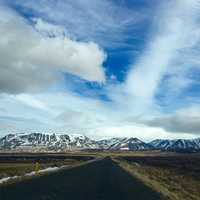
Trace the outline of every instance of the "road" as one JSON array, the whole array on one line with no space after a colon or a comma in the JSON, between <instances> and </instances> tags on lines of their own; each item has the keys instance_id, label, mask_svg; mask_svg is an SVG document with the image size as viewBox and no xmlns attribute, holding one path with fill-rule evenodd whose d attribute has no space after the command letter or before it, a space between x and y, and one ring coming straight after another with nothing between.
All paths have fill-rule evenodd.
<instances>
[{"instance_id":1,"label":"road","mask_svg":"<svg viewBox=\"0 0 200 200\"><path fill-rule=\"evenodd\" d=\"M114 162L109 158L104 158L104 159L89 163L75 168L63 170L53 173L46 175L35 177L34 178L5 186L0 187L0 199L3 200L157 200L161 199L158 193L153 191L138 180L131 176Z\"/></svg>"}]
</instances>

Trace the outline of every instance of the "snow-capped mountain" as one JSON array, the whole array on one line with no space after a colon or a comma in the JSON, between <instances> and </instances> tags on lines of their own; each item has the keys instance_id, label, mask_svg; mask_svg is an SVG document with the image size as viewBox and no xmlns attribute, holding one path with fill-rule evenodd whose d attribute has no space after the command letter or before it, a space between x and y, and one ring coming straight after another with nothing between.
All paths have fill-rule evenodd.
<instances>
[{"instance_id":1,"label":"snow-capped mountain","mask_svg":"<svg viewBox=\"0 0 200 200\"><path fill-rule=\"evenodd\" d=\"M146 143L136 138L131 137L129 138L125 137L121 138L115 138L100 140L93 140L83 135L77 134L58 134L36 133L31 133L29 134L10 134L0 138L0 150L29 151L33 152L46 151L54 151L59 152L59 151L82 150L93 150L97 149L100 150L123 151L151 150L155 150L155 149L167 151L200 151L200 139L186 140L182 139L172 140L162 140L158 139L153 141L149 143Z\"/></svg>"},{"instance_id":2,"label":"snow-capped mountain","mask_svg":"<svg viewBox=\"0 0 200 200\"><path fill-rule=\"evenodd\" d=\"M152 149L152 146L136 138L132 138L133 137L129 138L125 138L117 144L112 145L109 149L114 150L128 150L132 151L139 150L148 150Z\"/></svg>"},{"instance_id":3,"label":"snow-capped mountain","mask_svg":"<svg viewBox=\"0 0 200 200\"><path fill-rule=\"evenodd\" d=\"M65 150L86 149L93 149L98 148L96 141L92 140L85 136L77 134L56 134L32 133L30 134L10 134L0 139L0 149L4 149L13 150L13 149L20 150L53 150L58 151Z\"/></svg>"},{"instance_id":4,"label":"snow-capped mountain","mask_svg":"<svg viewBox=\"0 0 200 200\"><path fill-rule=\"evenodd\" d=\"M163 140L158 139L153 141L148 144L152 145L155 149L166 150L175 151L184 150L193 151L200 150L200 138L196 139L190 139L192 140L187 139L183 139L169 140Z\"/></svg>"},{"instance_id":5,"label":"snow-capped mountain","mask_svg":"<svg viewBox=\"0 0 200 200\"><path fill-rule=\"evenodd\" d=\"M168 140L157 139L155 140L151 141L153 142L148 143L156 149L161 149L166 150L167 149L172 145L173 141L172 140Z\"/></svg>"},{"instance_id":6,"label":"snow-capped mountain","mask_svg":"<svg viewBox=\"0 0 200 200\"><path fill-rule=\"evenodd\" d=\"M98 144L100 149L102 149L109 150L111 146L121 143L121 141L125 138L112 138L110 139L106 139L97 141Z\"/></svg>"},{"instance_id":7,"label":"snow-capped mountain","mask_svg":"<svg viewBox=\"0 0 200 200\"><path fill-rule=\"evenodd\" d=\"M108 150L124 150L128 151L139 150L148 150L152 149L152 146L136 138L128 138L124 137L126 138L114 138L106 140L102 140L98 142L101 148L102 147Z\"/></svg>"}]
</instances>

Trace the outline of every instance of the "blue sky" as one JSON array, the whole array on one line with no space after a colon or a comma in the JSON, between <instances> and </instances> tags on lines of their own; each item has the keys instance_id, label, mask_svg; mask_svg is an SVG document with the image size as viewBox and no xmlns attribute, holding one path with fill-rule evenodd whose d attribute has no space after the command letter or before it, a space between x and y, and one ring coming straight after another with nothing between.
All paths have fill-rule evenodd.
<instances>
[{"instance_id":1,"label":"blue sky","mask_svg":"<svg viewBox=\"0 0 200 200\"><path fill-rule=\"evenodd\" d=\"M200 88L199 80L200 70L199 48L200 40L200 1L192 0L159 1L137 0L132 1L126 0L66 0L40 0L36 2L27 0L1 0L0 5L0 32L2 36L0 42L0 134L4 135L11 132L32 132L36 131L66 133L80 133L95 138L99 138L119 136L132 136L147 140L158 138L189 138L198 137L200 133L200 98L199 94Z\"/></svg>"}]
</instances>

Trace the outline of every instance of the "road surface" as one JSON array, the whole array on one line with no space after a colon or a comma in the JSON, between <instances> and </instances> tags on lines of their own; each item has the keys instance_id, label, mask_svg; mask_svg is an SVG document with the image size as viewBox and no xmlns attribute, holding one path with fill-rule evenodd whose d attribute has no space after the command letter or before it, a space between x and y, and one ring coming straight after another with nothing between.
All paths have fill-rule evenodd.
<instances>
[{"instance_id":1,"label":"road surface","mask_svg":"<svg viewBox=\"0 0 200 200\"><path fill-rule=\"evenodd\" d=\"M146 186L141 182L131 176L114 162L109 158L103 158L105 159L93 162L71 169L62 170L54 173L37 177L27 180L5 186L0 186L0 199L3 200L157 200L161 199L160 195L152 190Z\"/></svg>"}]
</instances>

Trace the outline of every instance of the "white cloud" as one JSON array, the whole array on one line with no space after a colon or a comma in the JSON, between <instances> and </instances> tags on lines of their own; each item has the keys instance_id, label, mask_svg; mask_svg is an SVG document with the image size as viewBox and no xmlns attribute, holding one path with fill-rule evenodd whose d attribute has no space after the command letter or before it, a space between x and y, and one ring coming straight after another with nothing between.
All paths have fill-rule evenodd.
<instances>
[{"instance_id":1,"label":"white cloud","mask_svg":"<svg viewBox=\"0 0 200 200\"><path fill-rule=\"evenodd\" d=\"M44 87L47 87L58 80L61 81L63 76L62 73L65 72L73 74L90 81L105 82L105 77L102 65L106 57L104 52L100 49L98 45L92 42L82 42L74 41L67 37L46 37L37 31L24 19L17 14L5 7L0 7L0 36L1 34L0 43L0 91L2 92L15 93L27 91L36 91ZM37 30L42 29L41 26L44 26L45 30L47 25L43 23L40 27L36 26ZM49 25L48 30L52 27ZM55 28L51 31L55 31Z\"/></svg>"},{"instance_id":2,"label":"white cloud","mask_svg":"<svg viewBox=\"0 0 200 200\"><path fill-rule=\"evenodd\" d=\"M102 139L114 137L136 137L144 141L149 142L155 139L180 139L180 137L184 139L190 139L195 137L195 134L191 134L180 132L176 134L173 134L161 128L157 127L150 127L145 125L137 124L128 125L124 124L126 125L119 125L106 127L102 127L89 131L88 130L88 135L93 136L93 134L95 130L95 135L98 139Z\"/></svg>"},{"instance_id":3,"label":"white cloud","mask_svg":"<svg viewBox=\"0 0 200 200\"><path fill-rule=\"evenodd\" d=\"M183 108L179 110L178 109L175 113L162 115L158 117L156 117L148 121L147 119L146 123L152 126L164 128L167 131L171 132L175 132L176 134L181 133L186 133L194 135L199 135L200 133L200 106L196 105L194 105L187 108Z\"/></svg>"},{"instance_id":4,"label":"white cloud","mask_svg":"<svg viewBox=\"0 0 200 200\"><path fill-rule=\"evenodd\" d=\"M34 28L40 33L45 35L43 36L58 37L66 37L64 36L68 35L67 31L61 26L48 23L43 20L44 19L38 18L33 18L32 20L34 24Z\"/></svg>"},{"instance_id":5,"label":"white cloud","mask_svg":"<svg viewBox=\"0 0 200 200\"><path fill-rule=\"evenodd\" d=\"M158 118L152 115L150 120L149 115L145 117L149 119L144 121L144 116L136 117L132 113L126 112L118 107L108 102L106 103L98 100L82 97L68 92L66 93L27 95L2 95L0 102L0 108L6 105L6 109L0 109L0 134L5 134L10 131L19 132L27 132L36 131L64 133L77 133L84 134L93 138L97 139L113 137L137 137L143 140L148 141L158 138L191 138L198 134L194 130L198 126L193 126L198 121L193 121L195 116L197 116L199 111L195 111L196 107L187 109L184 113L184 115L180 114L184 111L177 112L183 117L170 117L170 125L173 129L167 129L166 127L169 120L166 120L166 116ZM27 103L30 98L31 102ZM158 119L164 119L162 121Z\"/></svg>"},{"instance_id":6,"label":"white cloud","mask_svg":"<svg viewBox=\"0 0 200 200\"><path fill-rule=\"evenodd\" d=\"M49 111L48 107L45 104L45 102L40 101L35 98L32 96L25 94L20 94L16 96L13 96L14 100L15 100L19 101L25 105L32 107L36 109L44 110L45 111Z\"/></svg>"},{"instance_id":7,"label":"white cloud","mask_svg":"<svg viewBox=\"0 0 200 200\"><path fill-rule=\"evenodd\" d=\"M8 94L1 95L0 104L0 121L1 133L5 135L5 126L9 127L10 125L14 126L15 130L20 132L29 131L50 131L74 133L87 133L86 130L91 129L95 127L100 126L107 120L107 123L111 123L108 120L108 113L111 114L108 107L98 100L91 99L78 96L68 92L66 93L62 93L50 94L52 93L30 95L26 94L12 95L6 95Z\"/></svg>"},{"instance_id":8,"label":"white cloud","mask_svg":"<svg viewBox=\"0 0 200 200\"><path fill-rule=\"evenodd\" d=\"M146 48L128 75L126 83L126 89L130 96L144 106L148 106L154 104L154 97L159 88L162 87L162 78L166 75L175 75L177 79L182 79L175 82L179 83L179 91L192 82L186 78L188 70L190 70L195 67L193 62L187 57L193 58L194 54L194 49L198 52L200 52L198 48L195 48L200 44L199 30L199 16L200 6L198 1L192 0L178 0L176 1L171 1L163 3L155 17L155 22L152 28L151 36L149 36L149 41ZM196 56L196 60L200 60ZM169 80L174 81L174 78Z\"/></svg>"}]
</instances>

